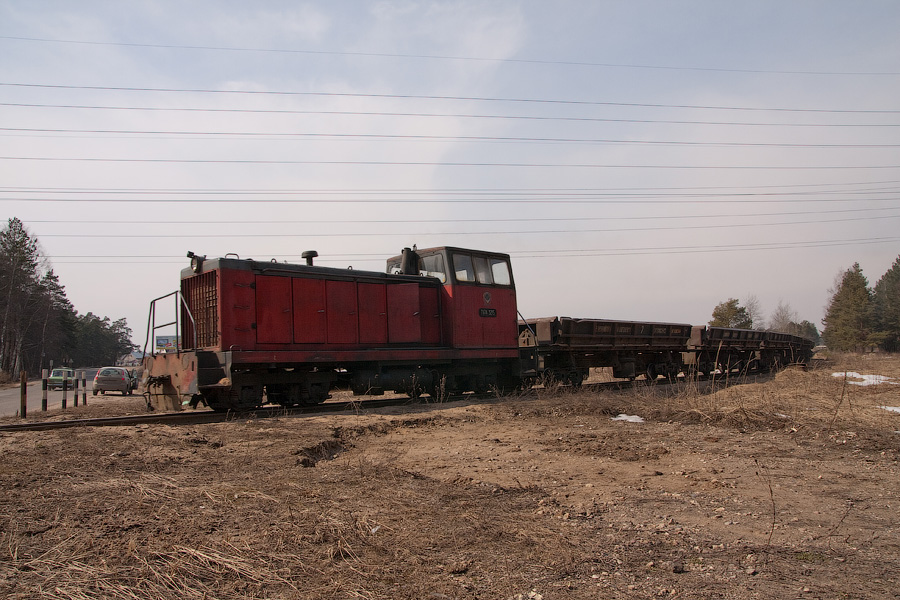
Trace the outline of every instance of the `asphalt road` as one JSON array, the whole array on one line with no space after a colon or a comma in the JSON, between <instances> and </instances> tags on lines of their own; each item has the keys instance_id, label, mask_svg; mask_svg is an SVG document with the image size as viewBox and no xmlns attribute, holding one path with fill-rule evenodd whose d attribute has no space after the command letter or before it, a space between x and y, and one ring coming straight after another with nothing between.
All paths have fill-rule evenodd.
<instances>
[{"instance_id":1,"label":"asphalt road","mask_svg":"<svg viewBox=\"0 0 900 600\"><path fill-rule=\"evenodd\" d=\"M18 415L20 407L20 386L16 386L0 389L0 417ZM41 412L42 391L41 380L28 382L26 387L27 409L28 414ZM63 394L61 390L48 390L47 394L48 400L48 410L61 408ZM93 377L98 369L85 369L85 376L87 387L88 403L90 403ZM73 392L70 388L67 393L67 403L69 407L74 406ZM82 390L79 379L78 400L80 406L82 400Z\"/></svg>"}]
</instances>

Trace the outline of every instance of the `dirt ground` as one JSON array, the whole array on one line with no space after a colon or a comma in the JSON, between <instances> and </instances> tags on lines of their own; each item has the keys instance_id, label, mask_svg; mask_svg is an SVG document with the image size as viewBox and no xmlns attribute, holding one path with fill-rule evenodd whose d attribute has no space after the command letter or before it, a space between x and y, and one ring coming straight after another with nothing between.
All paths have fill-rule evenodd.
<instances>
[{"instance_id":1,"label":"dirt ground","mask_svg":"<svg viewBox=\"0 0 900 600\"><path fill-rule=\"evenodd\" d=\"M151 425L0 434L0 595L7 598L224 599L265 598L494 599L655 598L900 598L900 414L880 407L900 407L900 384L856 385L857 379L831 376L836 369L900 378L900 357L857 357L719 388L681 383L602 392L545 390L512 398L268 419L246 418L227 423L183 426ZM97 413L141 412L140 399L107 397L79 410ZM644 422L613 419L621 414L642 417Z\"/></svg>"}]
</instances>

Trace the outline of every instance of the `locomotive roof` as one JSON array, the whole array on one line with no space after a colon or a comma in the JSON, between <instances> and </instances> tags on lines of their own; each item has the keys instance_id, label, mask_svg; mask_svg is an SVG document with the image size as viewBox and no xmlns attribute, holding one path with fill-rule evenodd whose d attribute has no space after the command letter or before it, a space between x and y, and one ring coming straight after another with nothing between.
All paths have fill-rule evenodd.
<instances>
[{"instance_id":1,"label":"locomotive roof","mask_svg":"<svg viewBox=\"0 0 900 600\"><path fill-rule=\"evenodd\" d=\"M278 262L274 260L257 260L250 258L244 259L236 257L229 257L204 258L199 272L206 272L218 269L241 270L252 271L262 274L299 274L335 278L345 277L375 279L387 279L424 280L430 282L438 281L433 277L414 275L406 275L390 274L380 271L359 270L351 268L317 266L297 263ZM197 274L190 266L181 270L181 278L184 279Z\"/></svg>"},{"instance_id":2,"label":"locomotive roof","mask_svg":"<svg viewBox=\"0 0 900 600\"><path fill-rule=\"evenodd\" d=\"M454 252L458 252L489 255L501 257L508 259L510 258L508 254L500 252L496 252L487 250L467 248L451 246L440 246L438 247L422 248L414 250L419 254L427 254L441 251ZM399 254L392 257L387 258L388 261L398 260L402 257Z\"/></svg>"}]
</instances>

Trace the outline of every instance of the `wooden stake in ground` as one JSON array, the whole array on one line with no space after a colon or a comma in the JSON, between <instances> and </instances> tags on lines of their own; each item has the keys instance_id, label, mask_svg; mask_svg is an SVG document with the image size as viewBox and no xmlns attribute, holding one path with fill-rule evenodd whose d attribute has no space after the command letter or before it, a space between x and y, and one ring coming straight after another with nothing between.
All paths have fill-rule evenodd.
<instances>
[{"instance_id":1,"label":"wooden stake in ground","mask_svg":"<svg viewBox=\"0 0 900 600\"><path fill-rule=\"evenodd\" d=\"M26 418L27 414L27 394L26 390L27 384L27 376L24 370L20 372L20 418Z\"/></svg>"}]
</instances>

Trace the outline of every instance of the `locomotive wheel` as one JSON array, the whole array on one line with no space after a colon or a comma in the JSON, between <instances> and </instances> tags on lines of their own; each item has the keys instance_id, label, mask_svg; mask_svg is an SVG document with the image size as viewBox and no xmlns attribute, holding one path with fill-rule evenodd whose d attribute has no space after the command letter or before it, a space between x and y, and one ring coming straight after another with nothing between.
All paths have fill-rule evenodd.
<instances>
[{"instance_id":1,"label":"locomotive wheel","mask_svg":"<svg viewBox=\"0 0 900 600\"><path fill-rule=\"evenodd\" d=\"M309 386L309 395L308 404L320 404L331 397L328 393L330 389L330 384L326 382L320 382L318 383L311 383Z\"/></svg>"},{"instance_id":2,"label":"locomotive wheel","mask_svg":"<svg viewBox=\"0 0 900 600\"><path fill-rule=\"evenodd\" d=\"M210 393L205 398L206 404L215 411L220 412L224 412L232 410L237 411L244 411L259 408L262 404L262 400L261 389L259 394L245 392L242 396L236 389L232 388L228 390L217 390Z\"/></svg>"}]
</instances>

